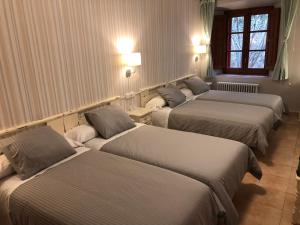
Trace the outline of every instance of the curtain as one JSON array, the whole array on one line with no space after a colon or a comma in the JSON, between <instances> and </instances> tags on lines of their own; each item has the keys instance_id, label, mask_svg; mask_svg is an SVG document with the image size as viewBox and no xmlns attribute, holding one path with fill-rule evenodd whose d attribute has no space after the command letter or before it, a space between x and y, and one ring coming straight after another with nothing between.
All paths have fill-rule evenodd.
<instances>
[{"instance_id":1,"label":"curtain","mask_svg":"<svg viewBox=\"0 0 300 225\"><path fill-rule=\"evenodd\" d=\"M206 76L210 77L211 76L213 75L213 67L211 50L211 46L210 44L211 40L211 36L212 32L213 24L215 9L215 0L200 0L200 15L201 21L203 25L203 29L205 36L209 42L208 45L208 60L207 65Z\"/></svg>"},{"instance_id":2,"label":"curtain","mask_svg":"<svg viewBox=\"0 0 300 225\"><path fill-rule=\"evenodd\" d=\"M281 19L280 38L280 42L278 54L277 59L273 73L273 79L276 80L287 80L289 76L288 69L288 60L287 43L289 39L293 23L296 13L298 5L298 0L281 0Z\"/></svg>"}]
</instances>

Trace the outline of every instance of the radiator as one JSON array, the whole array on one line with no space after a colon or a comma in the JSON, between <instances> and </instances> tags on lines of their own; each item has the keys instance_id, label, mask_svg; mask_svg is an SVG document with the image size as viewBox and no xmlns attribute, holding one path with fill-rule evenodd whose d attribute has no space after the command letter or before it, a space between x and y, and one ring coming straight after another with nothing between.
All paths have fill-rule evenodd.
<instances>
[{"instance_id":1,"label":"radiator","mask_svg":"<svg viewBox=\"0 0 300 225\"><path fill-rule=\"evenodd\" d=\"M230 82L217 82L217 90L227 91L240 92L257 93L258 93L259 88L259 84L253 83L248 83Z\"/></svg>"}]
</instances>

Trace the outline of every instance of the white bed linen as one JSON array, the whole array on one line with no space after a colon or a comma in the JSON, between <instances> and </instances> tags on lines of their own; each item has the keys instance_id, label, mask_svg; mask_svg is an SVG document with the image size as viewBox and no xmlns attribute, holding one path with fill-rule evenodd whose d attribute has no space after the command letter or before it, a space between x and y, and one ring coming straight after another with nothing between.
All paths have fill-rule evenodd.
<instances>
[{"instance_id":1,"label":"white bed linen","mask_svg":"<svg viewBox=\"0 0 300 225\"><path fill-rule=\"evenodd\" d=\"M104 145L109 142L113 140L130 132L140 127L146 125L141 123L136 123L136 127L133 128L120 133L108 139L106 139L99 137L99 136L85 143L85 146L93 150L100 150L103 146Z\"/></svg>"},{"instance_id":2,"label":"white bed linen","mask_svg":"<svg viewBox=\"0 0 300 225\"><path fill-rule=\"evenodd\" d=\"M15 190L20 186L25 183L29 181L35 177L43 173L48 170L57 166L72 159L77 156L91 149L84 147L80 147L75 149L77 153L76 153L69 157L55 164L40 172L34 176L30 178L25 180L21 180L16 174L12 176L10 176L4 179L0 180L0 217L1 225L11 225L9 215L9 200L10 196L13 192Z\"/></svg>"},{"instance_id":3,"label":"white bed linen","mask_svg":"<svg viewBox=\"0 0 300 225\"><path fill-rule=\"evenodd\" d=\"M169 116L172 110L172 108L168 107L163 107L162 109L158 109L152 112L152 125L160 127L168 128L168 122Z\"/></svg>"},{"instance_id":4,"label":"white bed linen","mask_svg":"<svg viewBox=\"0 0 300 225\"><path fill-rule=\"evenodd\" d=\"M165 128L168 128L168 122L169 116L172 110L174 110L170 107L167 106L160 108L153 111L152 114L152 125ZM188 97L184 103L182 103L179 105L177 107L186 103L187 102L194 100L199 96L202 94L198 94L200 95L193 95Z\"/></svg>"}]
</instances>

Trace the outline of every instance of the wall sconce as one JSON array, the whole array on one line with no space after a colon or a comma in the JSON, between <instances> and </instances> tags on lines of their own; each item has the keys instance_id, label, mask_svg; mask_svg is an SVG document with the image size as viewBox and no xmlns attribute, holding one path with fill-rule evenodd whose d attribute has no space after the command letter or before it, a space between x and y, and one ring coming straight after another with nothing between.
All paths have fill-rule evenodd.
<instances>
[{"instance_id":1,"label":"wall sconce","mask_svg":"<svg viewBox=\"0 0 300 225\"><path fill-rule=\"evenodd\" d=\"M200 36L197 35L192 38L192 43L194 47L195 59L194 57L195 62L198 62L199 60L199 56L200 54L204 54L207 53L207 46L202 44L201 45L201 40Z\"/></svg>"},{"instance_id":2,"label":"wall sconce","mask_svg":"<svg viewBox=\"0 0 300 225\"><path fill-rule=\"evenodd\" d=\"M124 59L124 63L127 65L128 69L126 71L126 78L130 78L133 73L135 73L135 70L133 68L141 65L141 53L137 52L133 53L131 53L125 54L123 55Z\"/></svg>"}]
</instances>

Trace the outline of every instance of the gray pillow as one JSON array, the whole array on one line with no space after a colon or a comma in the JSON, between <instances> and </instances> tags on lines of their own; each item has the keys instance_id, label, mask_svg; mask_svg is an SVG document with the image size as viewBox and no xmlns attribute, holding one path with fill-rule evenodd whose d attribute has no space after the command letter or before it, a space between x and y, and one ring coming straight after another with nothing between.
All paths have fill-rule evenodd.
<instances>
[{"instance_id":1,"label":"gray pillow","mask_svg":"<svg viewBox=\"0 0 300 225\"><path fill-rule=\"evenodd\" d=\"M86 120L92 125L103 138L108 139L113 136L136 126L135 124L129 116L121 108L117 106L109 105L110 106L105 106L95 110L85 113Z\"/></svg>"},{"instance_id":2,"label":"gray pillow","mask_svg":"<svg viewBox=\"0 0 300 225\"><path fill-rule=\"evenodd\" d=\"M22 180L29 178L44 169L76 153L76 151L66 142L65 138L57 133L48 126L41 127L35 128L28 130L16 135L14 142L3 148L3 152L10 162L15 170Z\"/></svg>"},{"instance_id":3,"label":"gray pillow","mask_svg":"<svg viewBox=\"0 0 300 225\"><path fill-rule=\"evenodd\" d=\"M198 77L194 77L183 81L186 85L192 91L194 95L197 95L205 92L210 90L210 88L208 84Z\"/></svg>"},{"instance_id":4,"label":"gray pillow","mask_svg":"<svg viewBox=\"0 0 300 225\"><path fill-rule=\"evenodd\" d=\"M168 87L159 88L158 91L159 95L163 98L165 99L165 100L171 108L173 108L182 103L186 101L186 97L180 90L180 89L173 85L169 85Z\"/></svg>"}]
</instances>

